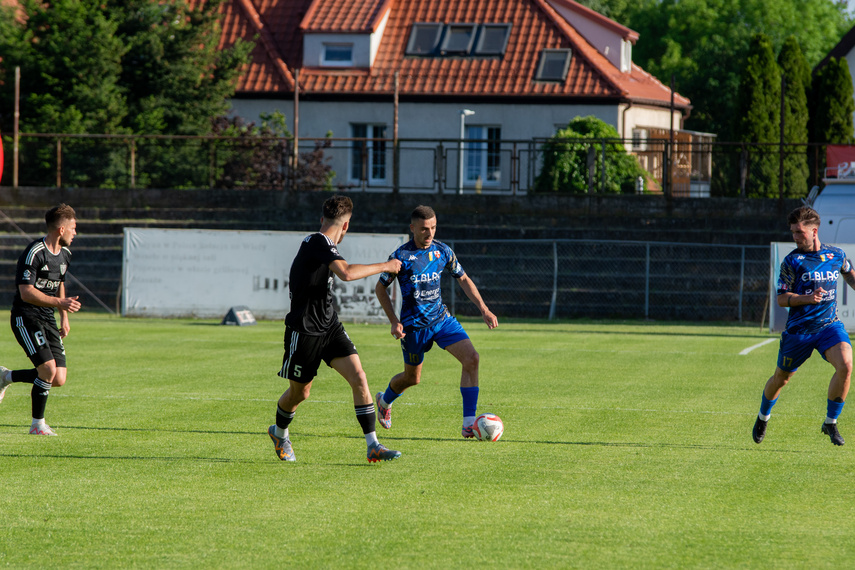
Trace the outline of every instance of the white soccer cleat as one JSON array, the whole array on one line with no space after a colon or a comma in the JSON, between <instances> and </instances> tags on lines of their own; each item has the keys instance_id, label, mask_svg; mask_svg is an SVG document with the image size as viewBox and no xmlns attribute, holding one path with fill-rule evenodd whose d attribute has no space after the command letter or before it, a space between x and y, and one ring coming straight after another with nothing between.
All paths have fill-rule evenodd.
<instances>
[{"instance_id":1,"label":"white soccer cleat","mask_svg":"<svg viewBox=\"0 0 855 570\"><path fill-rule=\"evenodd\" d=\"M55 436L59 435L50 427L46 424L42 423L43 424L37 424L32 426L29 432L30 435Z\"/></svg>"},{"instance_id":2,"label":"white soccer cleat","mask_svg":"<svg viewBox=\"0 0 855 570\"><path fill-rule=\"evenodd\" d=\"M8 369L0 365L0 403L2 403L7 387L12 384L11 375L11 370Z\"/></svg>"}]
</instances>

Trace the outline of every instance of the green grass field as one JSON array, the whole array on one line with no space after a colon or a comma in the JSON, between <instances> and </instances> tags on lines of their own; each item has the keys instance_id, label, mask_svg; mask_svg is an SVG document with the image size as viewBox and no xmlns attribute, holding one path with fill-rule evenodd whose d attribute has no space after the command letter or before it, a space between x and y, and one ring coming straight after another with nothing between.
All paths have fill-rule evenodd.
<instances>
[{"instance_id":1,"label":"green grass field","mask_svg":"<svg viewBox=\"0 0 855 570\"><path fill-rule=\"evenodd\" d=\"M378 430L381 441L404 454L398 461L369 465L347 383L324 366L309 398L299 409L291 430L298 463L279 462L266 432L285 382L275 375L282 359L282 323L263 322L253 327L224 327L210 321L120 319L82 313L74 316L66 346L69 356L69 383L51 392L46 418L61 437L29 437L29 386L13 384L0 408L0 566L26 567L461 568L488 565L503 568L596 567L604 568L839 567L855 556L852 486L855 410L843 411L841 432L851 443L836 449L820 431L832 367L815 356L802 368L778 402L764 444L754 445L750 436L763 384L774 368L777 342L740 356L739 351L773 337L755 327L677 325L654 323L504 323L491 332L479 321L464 321L482 358L480 412L496 412L506 423L504 438L496 443L462 440L458 363L436 347L427 356L422 384L408 391L393 407L393 430ZM400 350L385 326L351 325L346 326L358 348L373 391L380 391L401 367ZM14 368L29 366L8 328L0 332L0 364Z\"/></svg>"}]
</instances>

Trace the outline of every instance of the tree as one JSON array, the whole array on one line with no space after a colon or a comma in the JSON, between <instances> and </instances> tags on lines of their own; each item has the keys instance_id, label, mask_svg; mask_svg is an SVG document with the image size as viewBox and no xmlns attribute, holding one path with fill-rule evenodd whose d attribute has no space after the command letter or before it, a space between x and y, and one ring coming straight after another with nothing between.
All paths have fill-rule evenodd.
<instances>
[{"instance_id":1,"label":"tree","mask_svg":"<svg viewBox=\"0 0 855 570\"><path fill-rule=\"evenodd\" d=\"M807 99L811 75L807 62L794 36L790 36L785 41L778 56L778 62L784 81L784 143L796 145L806 145L808 141L808 129L809 117ZM786 147L786 156L784 162L784 195L788 197L798 197L806 195L809 173L806 146Z\"/></svg>"},{"instance_id":2,"label":"tree","mask_svg":"<svg viewBox=\"0 0 855 570\"><path fill-rule=\"evenodd\" d=\"M853 115L855 108L851 76L846 59L830 58L828 62L813 75L810 105L811 109L810 134L812 142L826 144L851 144L853 140ZM821 173L825 166L825 152L819 152L819 167Z\"/></svg>"},{"instance_id":3,"label":"tree","mask_svg":"<svg viewBox=\"0 0 855 570\"><path fill-rule=\"evenodd\" d=\"M638 32L640 37L633 49L633 60L648 72L666 81L674 74L678 91L692 100L693 110L685 125L688 129L716 133L722 141L734 141L732 116L736 113L740 67L731 63L745 61L750 51L751 39L755 33L765 33L770 37L774 52L778 51L787 37L794 36L801 48L809 65L816 65L852 26L852 21L846 14L842 4L833 0L634 0L579 0L583 4L599 10L616 21Z\"/></svg>"},{"instance_id":4,"label":"tree","mask_svg":"<svg viewBox=\"0 0 855 570\"><path fill-rule=\"evenodd\" d=\"M742 73L738 91L738 105L736 110L734 131L738 141L752 143L779 143L780 103L780 71L775 60L770 39L762 34L756 34L752 40L752 48ZM776 197L778 193L778 184L779 160L777 147L754 147L747 164L749 185L751 197Z\"/></svg>"},{"instance_id":5,"label":"tree","mask_svg":"<svg viewBox=\"0 0 855 570\"><path fill-rule=\"evenodd\" d=\"M593 116L573 118L566 128L560 130L544 144L542 149L543 161L541 171L535 182L535 190L539 192L565 192L582 193L587 192L590 185L599 192L602 173L600 160L596 158L605 146L606 155L604 176L606 193L634 192L637 177L650 178L649 174L640 167L635 157L627 154L622 144L619 143L620 137L614 127ZM589 178L589 163L593 168L593 176Z\"/></svg>"},{"instance_id":6,"label":"tree","mask_svg":"<svg viewBox=\"0 0 855 570\"><path fill-rule=\"evenodd\" d=\"M13 96L11 73L17 65L22 69L20 130L31 133L150 134L210 135L214 117L225 114L242 64L248 60L251 44L239 41L228 50L219 50L219 7L223 0L205 2L191 10L186 1L116 0L20 0L23 17L17 18L12 7L0 3L0 83L0 130L11 131ZM77 185L123 185L130 145L76 140L63 148L63 177ZM199 146L164 142L140 149L140 162L147 174L142 184L174 186L178 180L194 180L188 185L198 185L207 164L199 165ZM23 149L21 161L29 169L54 170L55 150L31 147Z\"/></svg>"}]
</instances>

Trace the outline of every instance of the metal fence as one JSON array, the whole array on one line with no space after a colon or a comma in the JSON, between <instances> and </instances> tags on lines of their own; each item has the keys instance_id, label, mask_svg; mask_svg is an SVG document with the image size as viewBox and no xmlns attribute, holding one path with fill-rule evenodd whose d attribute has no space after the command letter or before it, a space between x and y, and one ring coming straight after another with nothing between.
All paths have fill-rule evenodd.
<instances>
[{"instance_id":1,"label":"metal fence","mask_svg":"<svg viewBox=\"0 0 855 570\"><path fill-rule=\"evenodd\" d=\"M763 320L769 285L769 246L739 246L662 242L572 240L448 240L460 262L493 312L503 316L547 319L588 318L642 318L660 320L742 321L757 322ZM478 311L457 286L451 284L452 278L444 276L443 289L446 303L455 314L478 316Z\"/></svg>"},{"instance_id":2,"label":"metal fence","mask_svg":"<svg viewBox=\"0 0 855 570\"><path fill-rule=\"evenodd\" d=\"M540 319L617 318L668 320L761 322L764 318L769 280L769 247L692 244L665 242L573 240L447 240L489 307L497 316ZM75 238L72 271L81 284L68 283L69 295L80 295L87 310L117 309L121 285L122 235L86 235ZM14 295L15 263L29 240L20 236L0 236L0 305L8 307ZM455 315L478 316L477 308L466 297L445 271L442 284L444 300Z\"/></svg>"},{"instance_id":3,"label":"metal fence","mask_svg":"<svg viewBox=\"0 0 855 570\"><path fill-rule=\"evenodd\" d=\"M474 193L512 195L538 191L538 180L548 148L548 139L518 140L485 140L342 138L309 139L170 136L113 135L20 134L17 152L8 160L3 184L26 186L141 188L252 188L282 190L336 190L378 192ZM709 137L685 135L673 143L666 139L563 139L578 155L575 160L586 183L575 192L602 193L607 186L611 163L630 151L649 175L643 178L645 190L677 196L802 197L819 180L824 152L822 145L784 145L716 142ZM637 192L636 180L619 181L623 192ZM9 136L5 137L7 152L13 148Z\"/></svg>"}]
</instances>

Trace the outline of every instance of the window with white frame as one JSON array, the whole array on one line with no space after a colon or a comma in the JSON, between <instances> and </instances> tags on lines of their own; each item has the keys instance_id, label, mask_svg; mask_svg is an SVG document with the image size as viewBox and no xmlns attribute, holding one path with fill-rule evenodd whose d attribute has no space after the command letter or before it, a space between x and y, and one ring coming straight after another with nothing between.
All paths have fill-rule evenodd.
<instances>
[{"instance_id":1,"label":"window with white frame","mask_svg":"<svg viewBox=\"0 0 855 570\"><path fill-rule=\"evenodd\" d=\"M501 176L501 127L495 126L474 125L466 127L466 133L465 137L468 141L465 147L465 182L469 185L475 185L482 184L486 186L499 184Z\"/></svg>"},{"instance_id":2,"label":"window with white frame","mask_svg":"<svg viewBox=\"0 0 855 570\"><path fill-rule=\"evenodd\" d=\"M631 150L634 152L644 151L647 150L647 140L649 135L647 129L637 128L633 128L632 133L632 146Z\"/></svg>"},{"instance_id":3,"label":"window with white frame","mask_svg":"<svg viewBox=\"0 0 855 570\"><path fill-rule=\"evenodd\" d=\"M322 47L321 66L340 67L344 67L353 66L353 43L323 43Z\"/></svg>"},{"instance_id":4,"label":"window with white frame","mask_svg":"<svg viewBox=\"0 0 855 570\"><path fill-rule=\"evenodd\" d=\"M353 138L351 151L350 178L352 182L359 182L365 180L369 182L386 182L387 172L386 140L387 125L373 124L351 124L351 137Z\"/></svg>"}]
</instances>

